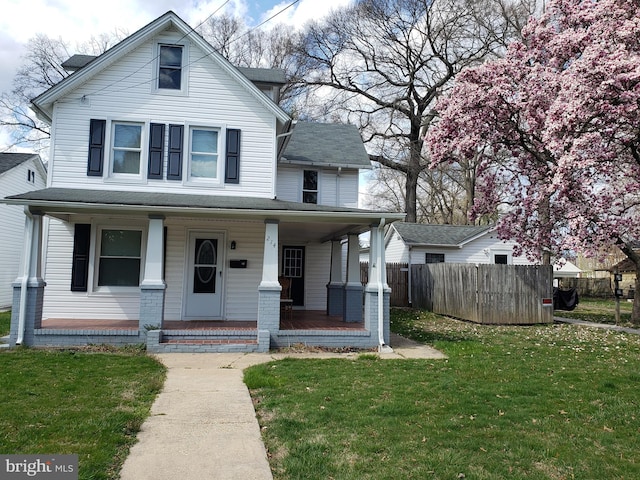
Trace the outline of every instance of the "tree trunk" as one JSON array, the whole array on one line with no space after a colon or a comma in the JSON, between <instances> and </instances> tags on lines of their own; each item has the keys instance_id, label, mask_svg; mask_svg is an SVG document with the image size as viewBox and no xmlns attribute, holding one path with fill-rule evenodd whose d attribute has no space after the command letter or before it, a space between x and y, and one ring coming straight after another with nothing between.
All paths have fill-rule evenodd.
<instances>
[{"instance_id":1,"label":"tree trunk","mask_svg":"<svg viewBox=\"0 0 640 480\"><path fill-rule=\"evenodd\" d=\"M624 242L618 238L617 244L624 254L633 262L636 272L635 289L636 295L639 291L640 285L640 255L637 251L633 249L632 245ZM636 326L640 325L640 299L636 299L634 294L634 299L631 317L631 322Z\"/></svg>"}]
</instances>

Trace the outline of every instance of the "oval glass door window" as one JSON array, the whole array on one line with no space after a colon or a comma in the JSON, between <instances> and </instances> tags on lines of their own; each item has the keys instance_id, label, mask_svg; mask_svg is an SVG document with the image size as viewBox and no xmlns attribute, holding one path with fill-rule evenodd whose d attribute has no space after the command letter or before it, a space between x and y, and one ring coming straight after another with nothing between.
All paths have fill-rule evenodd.
<instances>
[{"instance_id":1,"label":"oval glass door window","mask_svg":"<svg viewBox=\"0 0 640 480\"><path fill-rule=\"evenodd\" d=\"M217 239L196 239L194 266L193 293L215 293L216 285L217 259Z\"/></svg>"}]
</instances>

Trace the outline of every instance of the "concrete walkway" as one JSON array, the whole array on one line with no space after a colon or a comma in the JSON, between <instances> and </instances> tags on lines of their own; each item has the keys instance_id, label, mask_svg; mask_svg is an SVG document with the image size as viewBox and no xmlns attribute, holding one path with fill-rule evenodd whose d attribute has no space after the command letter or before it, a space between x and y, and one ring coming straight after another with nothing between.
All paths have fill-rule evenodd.
<instances>
[{"instance_id":1,"label":"concrete walkway","mask_svg":"<svg viewBox=\"0 0 640 480\"><path fill-rule=\"evenodd\" d=\"M189 480L193 479L252 480L272 479L271 473L251 398L243 380L243 369L260 363L287 358L334 358L357 359L358 354L322 353L189 354L185 353L164 354L156 356L168 369L166 383L151 408L151 415L144 423L138 435L138 442L133 446L121 472L121 480ZM392 335L393 353L379 354L384 359L439 359L447 357L435 349Z\"/></svg>"},{"instance_id":2,"label":"concrete walkway","mask_svg":"<svg viewBox=\"0 0 640 480\"><path fill-rule=\"evenodd\" d=\"M571 324L596 328L610 330L632 334L640 335L640 329L619 326L608 324L597 323L562 317L553 316L553 319L555 322Z\"/></svg>"}]
</instances>

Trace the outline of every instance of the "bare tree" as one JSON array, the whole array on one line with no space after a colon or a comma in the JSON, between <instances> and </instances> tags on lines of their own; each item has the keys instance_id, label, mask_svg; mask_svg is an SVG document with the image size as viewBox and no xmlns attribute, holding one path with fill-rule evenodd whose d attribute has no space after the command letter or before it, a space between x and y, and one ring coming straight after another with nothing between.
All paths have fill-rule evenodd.
<instances>
[{"instance_id":1,"label":"bare tree","mask_svg":"<svg viewBox=\"0 0 640 480\"><path fill-rule=\"evenodd\" d=\"M360 0L354 6L335 12L324 21L311 25L298 52L306 65L306 76L296 79L314 94L308 97L308 103L315 99L316 106L315 115L329 116L338 113L342 119L359 125L372 160L383 166L402 173L405 179L404 206L409 223L418 220L418 187L422 175L426 182L424 191L435 195L442 186L436 174L424 174L430 163L423 153L423 139L426 132L438 118L434 109L435 101L464 67L482 62L485 58L501 54L510 38L519 37L521 26L533 10L534 0ZM460 177L447 183L458 186L466 181L462 189L468 195L473 186L473 165L460 166ZM454 206L444 207L445 199L440 197L430 209L451 210ZM440 213L453 221L459 217L451 212Z\"/></svg>"},{"instance_id":2,"label":"bare tree","mask_svg":"<svg viewBox=\"0 0 640 480\"><path fill-rule=\"evenodd\" d=\"M11 91L0 93L0 127L6 128L10 131L14 143L10 147L17 145L30 145L35 151L40 151L48 147L49 131L49 126L38 119L29 107L31 100L69 75L61 65L72 55L69 43L60 38L51 38L41 33L28 41L26 53L23 57L23 61L14 78ZM76 47L77 52L86 54L99 55L127 34L122 30L115 30L111 33L99 35Z\"/></svg>"},{"instance_id":3,"label":"bare tree","mask_svg":"<svg viewBox=\"0 0 640 480\"><path fill-rule=\"evenodd\" d=\"M290 80L303 77L302 67L296 54L296 46L300 43L302 34L280 23L269 29L252 29L240 18L225 14L210 19L199 28L199 33L220 53L235 66L254 68L276 68L284 70L288 81L281 91L281 105L290 110L296 110L293 104L294 99L299 93L299 84Z\"/></svg>"}]
</instances>

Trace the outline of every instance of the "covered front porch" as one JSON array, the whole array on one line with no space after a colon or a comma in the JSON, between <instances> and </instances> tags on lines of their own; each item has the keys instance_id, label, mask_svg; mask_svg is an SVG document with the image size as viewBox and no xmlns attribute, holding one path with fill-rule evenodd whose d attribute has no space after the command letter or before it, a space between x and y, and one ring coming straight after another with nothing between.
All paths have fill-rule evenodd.
<instances>
[{"instance_id":1,"label":"covered front porch","mask_svg":"<svg viewBox=\"0 0 640 480\"><path fill-rule=\"evenodd\" d=\"M23 276L15 281L11 340L11 345L56 346L96 344L146 344L149 351L261 351L298 344L317 346L368 348L388 345L389 288L386 284L383 243L384 216L376 212L266 200L230 199L215 199L169 194L157 196L127 192L127 203L113 203L113 196L73 191L76 201L58 200L70 193L50 188L20 201L27 203ZM104 289L100 269L108 264L99 245L121 231L138 234L140 281L123 288ZM193 278L199 267L212 273L212 290L217 298L213 309L207 302L198 313L190 310ZM304 283L303 304L294 303L291 317L281 314L281 277L298 275ZM359 234L370 231L372 252L368 284L363 286L360 280ZM43 216L50 216L48 264L58 269L47 271L46 283L41 273ZM200 238L213 250L211 264L192 259ZM298 267L297 251L306 254L306 269ZM51 248L54 231L56 250ZM129 244L134 235L125 236ZM282 252L293 252L289 258Z\"/></svg>"}]
</instances>

